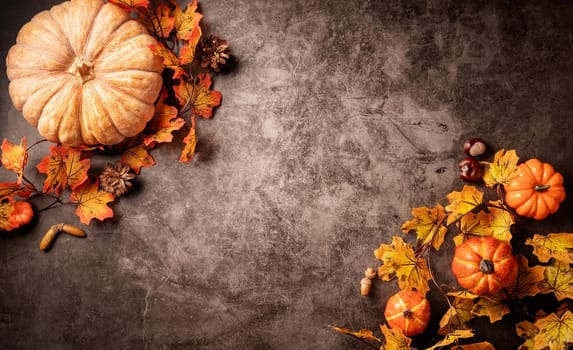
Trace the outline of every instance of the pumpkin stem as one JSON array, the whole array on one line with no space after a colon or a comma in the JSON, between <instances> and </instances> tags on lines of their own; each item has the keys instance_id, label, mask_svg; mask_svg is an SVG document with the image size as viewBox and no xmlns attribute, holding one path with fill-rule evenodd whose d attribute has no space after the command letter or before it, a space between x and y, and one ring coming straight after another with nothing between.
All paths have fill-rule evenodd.
<instances>
[{"instance_id":1,"label":"pumpkin stem","mask_svg":"<svg viewBox=\"0 0 573 350\"><path fill-rule=\"evenodd\" d=\"M483 272L485 274L490 274L494 272L494 266L493 262L487 259L482 259L480 262L479 267L482 273Z\"/></svg>"},{"instance_id":2,"label":"pumpkin stem","mask_svg":"<svg viewBox=\"0 0 573 350\"><path fill-rule=\"evenodd\" d=\"M538 192L542 192L550 188L550 185L536 185L535 187L535 191Z\"/></svg>"},{"instance_id":3,"label":"pumpkin stem","mask_svg":"<svg viewBox=\"0 0 573 350\"><path fill-rule=\"evenodd\" d=\"M85 61L84 59L78 57L71 66L68 72L77 76L81 79L83 84L95 78L95 75L93 71L93 63Z\"/></svg>"},{"instance_id":4,"label":"pumpkin stem","mask_svg":"<svg viewBox=\"0 0 573 350\"><path fill-rule=\"evenodd\" d=\"M410 319L414 317L413 313L410 309L406 309L408 310L403 311L403 317L407 319Z\"/></svg>"}]
</instances>

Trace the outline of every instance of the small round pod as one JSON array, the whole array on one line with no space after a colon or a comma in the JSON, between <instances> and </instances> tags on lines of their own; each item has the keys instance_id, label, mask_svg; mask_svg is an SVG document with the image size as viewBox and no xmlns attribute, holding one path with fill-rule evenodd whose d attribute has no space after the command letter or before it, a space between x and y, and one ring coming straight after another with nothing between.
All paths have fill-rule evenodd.
<instances>
[{"instance_id":1,"label":"small round pod","mask_svg":"<svg viewBox=\"0 0 573 350\"><path fill-rule=\"evenodd\" d=\"M408 291L404 290L393 295L388 299L385 310L384 315L390 327L399 329L407 336L414 336L423 333L427 328L430 317L430 305L427 299L418 292L412 290Z\"/></svg>"},{"instance_id":2,"label":"small round pod","mask_svg":"<svg viewBox=\"0 0 573 350\"><path fill-rule=\"evenodd\" d=\"M485 153L487 149L487 147L485 143L486 142L479 138L469 138L464 143L464 145L463 149L465 154L472 157L476 157L481 155Z\"/></svg>"},{"instance_id":3,"label":"small round pod","mask_svg":"<svg viewBox=\"0 0 573 350\"><path fill-rule=\"evenodd\" d=\"M460 161L458 165L459 168L460 178L465 181L472 182L476 182L480 181L482 177L483 171L481 164L475 159L471 157L467 157Z\"/></svg>"}]
</instances>

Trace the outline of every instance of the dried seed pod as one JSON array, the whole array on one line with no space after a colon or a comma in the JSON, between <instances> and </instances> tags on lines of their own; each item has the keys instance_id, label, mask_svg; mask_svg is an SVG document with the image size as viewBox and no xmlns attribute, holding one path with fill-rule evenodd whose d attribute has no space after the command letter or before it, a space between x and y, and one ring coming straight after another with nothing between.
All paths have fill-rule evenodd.
<instances>
[{"instance_id":1,"label":"dried seed pod","mask_svg":"<svg viewBox=\"0 0 573 350\"><path fill-rule=\"evenodd\" d=\"M484 154L487 148L485 143L482 139L478 138L470 138L465 141L464 146L464 153L467 155L474 157Z\"/></svg>"},{"instance_id":2,"label":"dried seed pod","mask_svg":"<svg viewBox=\"0 0 573 350\"><path fill-rule=\"evenodd\" d=\"M375 269L371 267L368 267L365 271L364 273L365 277L366 277L372 280L373 279L375 278L377 273Z\"/></svg>"},{"instance_id":3,"label":"dried seed pod","mask_svg":"<svg viewBox=\"0 0 573 350\"><path fill-rule=\"evenodd\" d=\"M66 233L77 237L86 237L86 235L85 231L78 227L71 225L67 224L63 224L61 230Z\"/></svg>"},{"instance_id":4,"label":"dried seed pod","mask_svg":"<svg viewBox=\"0 0 573 350\"><path fill-rule=\"evenodd\" d=\"M361 279L360 284L361 288L360 286L361 295L363 296L367 296L369 295L372 283L371 279L367 277L365 277Z\"/></svg>"}]
</instances>

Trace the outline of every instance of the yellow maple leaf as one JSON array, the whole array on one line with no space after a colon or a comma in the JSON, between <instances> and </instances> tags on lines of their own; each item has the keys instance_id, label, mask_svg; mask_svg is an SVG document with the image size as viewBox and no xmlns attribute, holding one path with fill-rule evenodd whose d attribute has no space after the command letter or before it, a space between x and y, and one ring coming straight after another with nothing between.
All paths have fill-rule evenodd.
<instances>
[{"instance_id":1,"label":"yellow maple leaf","mask_svg":"<svg viewBox=\"0 0 573 350\"><path fill-rule=\"evenodd\" d=\"M413 219L406 222L401 226L402 231L406 234L410 232L415 232L419 243L424 245L432 243L430 244L438 251L444 241L447 229L442 223L445 221L446 215L444 208L438 203L434 208L422 207L412 209L412 213Z\"/></svg>"},{"instance_id":2,"label":"yellow maple leaf","mask_svg":"<svg viewBox=\"0 0 573 350\"><path fill-rule=\"evenodd\" d=\"M516 324L516 331L517 335L526 341L522 344L521 344L518 350L535 350L535 336L539 333L539 329L534 323L527 321L523 321Z\"/></svg>"},{"instance_id":3,"label":"yellow maple leaf","mask_svg":"<svg viewBox=\"0 0 573 350\"><path fill-rule=\"evenodd\" d=\"M474 294L474 298L458 297L454 298L449 309L445 313L439 323L440 327L438 331L439 334L444 335L448 334L451 330L458 329L468 329L467 324L473 317L472 311L475 303L474 299L478 297Z\"/></svg>"},{"instance_id":4,"label":"yellow maple leaf","mask_svg":"<svg viewBox=\"0 0 573 350\"><path fill-rule=\"evenodd\" d=\"M569 265L569 264L558 261L560 260L555 260L551 266L545 267L544 275L544 279L537 284L542 294L550 293L554 293L558 300L563 300L567 298L573 299L573 274Z\"/></svg>"},{"instance_id":5,"label":"yellow maple leaf","mask_svg":"<svg viewBox=\"0 0 573 350\"><path fill-rule=\"evenodd\" d=\"M482 204L483 192L479 191L476 187L465 184L461 192L454 191L450 192L447 196L449 203L445 208L448 213L450 213L447 220L447 225L451 224L459 219L464 215L470 212L478 206Z\"/></svg>"},{"instance_id":6,"label":"yellow maple leaf","mask_svg":"<svg viewBox=\"0 0 573 350\"><path fill-rule=\"evenodd\" d=\"M470 212L462 216L458 222L457 226L460 232L467 236L490 236L492 232L490 224L491 222L491 215L483 211L480 211L476 213Z\"/></svg>"},{"instance_id":7,"label":"yellow maple leaf","mask_svg":"<svg viewBox=\"0 0 573 350\"><path fill-rule=\"evenodd\" d=\"M408 350L412 348L410 346L412 341L409 337L405 336L401 330L397 328L390 328L385 325L380 325L380 329L385 339L384 343L385 343L383 350Z\"/></svg>"},{"instance_id":8,"label":"yellow maple leaf","mask_svg":"<svg viewBox=\"0 0 573 350\"><path fill-rule=\"evenodd\" d=\"M335 331L340 333L349 335L362 340L371 340L379 342L382 340L376 337L375 337L372 331L367 329L362 329L358 331L354 331L350 329L333 326L328 327Z\"/></svg>"},{"instance_id":9,"label":"yellow maple leaf","mask_svg":"<svg viewBox=\"0 0 573 350\"><path fill-rule=\"evenodd\" d=\"M490 343L486 341L471 344L459 345L454 346L449 350L495 350L495 347Z\"/></svg>"},{"instance_id":10,"label":"yellow maple leaf","mask_svg":"<svg viewBox=\"0 0 573 350\"><path fill-rule=\"evenodd\" d=\"M91 183L87 182L82 185L73 191L70 197L73 202L78 204L75 213L80 217L80 221L85 224L88 225L93 218L102 221L107 218L113 217L113 210L106 204L115 200L114 197L111 193L100 190L98 181Z\"/></svg>"},{"instance_id":11,"label":"yellow maple leaf","mask_svg":"<svg viewBox=\"0 0 573 350\"><path fill-rule=\"evenodd\" d=\"M384 263L378 268L378 275L380 279L388 281L396 277L398 280L398 286L403 290L408 290L415 289L424 296L429 289L428 281L431 277L426 260L422 258L417 257L411 245L405 242L399 237L393 235L393 240L391 245L381 245L375 252L375 257Z\"/></svg>"},{"instance_id":12,"label":"yellow maple leaf","mask_svg":"<svg viewBox=\"0 0 573 350\"><path fill-rule=\"evenodd\" d=\"M432 346L426 349L427 350L432 350L436 349L452 344L460 339L469 338L473 338L474 334L473 330L455 330L455 331L448 333L445 337L445 338L440 341Z\"/></svg>"},{"instance_id":13,"label":"yellow maple leaf","mask_svg":"<svg viewBox=\"0 0 573 350\"><path fill-rule=\"evenodd\" d=\"M144 144L139 144L128 149L124 152L120 160L124 164L129 165L132 170L137 174L139 174L142 167L151 167L155 165L155 161L153 157L149 153L149 148Z\"/></svg>"},{"instance_id":14,"label":"yellow maple leaf","mask_svg":"<svg viewBox=\"0 0 573 350\"><path fill-rule=\"evenodd\" d=\"M492 324L495 322L502 319L504 315L509 314L510 310L506 300L499 294L489 294L485 295L481 295L474 307L472 313L477 316L487 316Z\"/></svg>"},{"instance_id":15,"label":"yellow maple leaf","mask_svg":"<svg viewBox=\"0 0 573 350\"><path fill-rule=\"evenodd\" d=\"M539 333L535 335L534 342L536 349L541 349L548 348L552 350L565 350L569 349L569 345L573 343L573 314L571 311L567 311L560 317L553 312L545 317L539 319L535 322L535 326L539 329Z\"/></svg>"},{"instance_id":16,"label":"yellow maple leaf","mask_svg":"<svg viewBox=\"0 0 573 350\"><path fill-rule=\"evenodd\" d=\"M545 268L541 266L535 266L529 267L527 258L522 255L519 255L519 269L518 276L515 282L512 286L508 287L509 293L519 299L529 296L534 296L540 292L538 285L544 278L544 274Z\"/></svg>"},{"instance_id":17,"label":"yellow maple leaf","mask_svg":"<svg viewBox=\"0 0 573 350\"><path fill-rule=\"evenodd\" d=\"M26 148L26 137L24 136L21 140L19 145L13 144L8 139L4 139L0 147L1 151L1 156L0 160L2 165L8 170L15 172L18 176L17 184L21 184L23 179L24 169L27 163L28 158L28 154Z\"/></svg>"},{"instance_id":18,"label":"yellow maple leaf","mask_svg":"<svg viewBox=\"0 0 573 350\"><path fill-rule=\"evenodd\" d=\"M485 168L484 174L482 177L487 187L493 187L497 185L503 185L509 183L516 175L517 164L519 159L515 150L510 150L506 151L502 149L494 154L494 160L492 163L484 162Z\"/></svg>"},{"instance_id":19,"label":"yellow maple leaf","mask_svg":"<svg viewBox=\"0 0 573 350\"><path fill-rule=\"evenodd\" d=\"M210 90L211 82L211 76L207 73L203 73L198 75L196 79L188 81L181 80L179 85L174 86L175 94L181 105L181 114L185 113L190 108L193 114L205 118L211 118L213 114L213 108L219 106L222 96L220 92L215 90Z\"/></svg>"},{"instance_id":20,"label":"yellow maple leaf","mask_svg":"<svg viewBox=\"0 0 573 350\"><path fill-rule=\"evenodd\" d=\"M547 235L543 235L535 234L531 240L531 238L527 239L526 244L533 246L534 250L533 252L538 258L540 262L547 262L552 258L567 263L573 263L573 233L551 233Z\"/></svg>"},{"instance_id":21,"label":"yellow maple leaf","mask_svg":"<svg viewBox=\"0 0 573 350\"><path fill-rule=\"evenodd\" d=\"M175 19L174 26L177 34L176 35L179 40L189 40L192 35L193 31L197 30L198 27L200 31L199 23L203 16L201 13L197 12L198 5L198 1L194 0L193 2L188 4L184 10L177 5L175 9L174 14Z\"/></svg>"},{"instance_id":22,"label":"yellow maple leaf","mask_svg":"<svg viewBox=\"0 0 573 350\"><path fill-rule=\"evenodd\" d=\"M499 240L504 241L509 243L512 237L511 231L511 227L515 222L513 215L508 211L500 208L494 207L488 207L490 213L491 221L490 220L491 235L495 238ZM499 200L496 202L491 202L492 205L500 206Z\"/></svg>"}]
</instances>

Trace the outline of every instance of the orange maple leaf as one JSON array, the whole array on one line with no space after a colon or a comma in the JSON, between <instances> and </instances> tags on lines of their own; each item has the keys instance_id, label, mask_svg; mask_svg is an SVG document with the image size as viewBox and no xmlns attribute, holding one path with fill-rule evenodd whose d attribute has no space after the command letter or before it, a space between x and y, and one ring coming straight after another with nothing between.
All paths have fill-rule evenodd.
<instances>
[{"instance_id":1,"label":"orange maple leaf","mask_svg":"<svg viewBox=\"0 0 573 350\"><path fill-rule=\"evenodd\" d=\"M182 151L179 161L182 162L188 162L192 159L195 152L197 141L196 135L195 120L196 119L192 118L192 126L187 135L183 140L183 143L186 145Z\"/></svg>"},{"instance_id":2,"label":"orange maple leaf","mask_svg":"<svg viewBox=\"0 0 573 350\"><path fill-rule=\"evenodd\" d=\"M88 180L88 172L90 168L90 158L82 159L82 151L74 149L70 149L67 156L65 160L66 174L67 183L69 187L73 190L81 185Z\"/></svg>"},{"instance_id":3,"label":"orange maple leaf","mask_svg":"<svg viewBox=\"0 0 573 350\"><path fill-rule=\"evenodd\" d=\"M365 340L371 340L379 342L381 342L380 338L375 337L372 331L367 329L362 329L358 331L354 331L350 329L333 326L328 327L335 331L340 333L349 335L358 339Z\"/></svg>"},{"instance_id":4,"label":"orange maple leaf","mask_svg":"<svg viewBox=\"0 0 573 350\"><path fill-rule=\"evenodd\" d=\"M120 160L121 162L130 166L133 171L137 174L139 174L142 167L150 167L155 165L155 161L148 151L148 147L144 144L139 144L128 149L124 152Z\"/></svg>"},{"instance_id":5,"label":"orange maple leaf","mask_svg":"<svg viewBox=\"0 0 573 350\"><path fill-rule=\"evenodd\" d=\"M149 0L109 0L109 2L117 5L123 9L127 11L131 11L140 8L148 8L149 6Z\"/></svg>"},{"instance_id":6,"label":"orange maple leaf","mask_svg":"<svg viewBox=\"0 0 573 350\"><path fill-rule=\"evenodd\" d=\"M167 38L170 34L174 27L175 18L171 16L171 9L165 3L161 3L156 9L156 11L140 11L140 16L139 18L141 22L148 30L151 34L159 38Z\"/></svg>"},{"instance_id":7,"label":"orange maple leaf","mask_svg":"<svg viewBox=\"0 0 573 350\"><path fill-rule=\"evenodd\" d=\"M173 79L178 79L182 77L187 75L186 71L180 66L179 60L172 50L168 49L162 44L158 42L157 44L151 45L149 47L154 54L162 59L163 67L173 70Z\"/></svg>"},{"instance_id":8,"label":"orange maple leaf","mask_svg":"<svg viewBox=\"0 0 573 350\"><path fill-rule=\"evenodd\" d=\"M465 184L461 192L454 191L450 192L447 196L449 203L446 207L445 210L451 214L448 216L447 225L448 225L454 222L460 218L464 215L468 213L481 204L482 204L483 192L479 191L476 187Z\"/></svg>"},{"instance_id":9,"label":"orange maple leaf","mask_svg":"<svg viewBox=\"0 0 573 350\"><path fill-rule=\"evenodd\" d=\"M99 183L97 180L93 183L87 182L75 189L72 193L70 199L79 205L74 213L79 216L81 222L87 225L92 219L96 219L103 221L104 219L113 217L113 210L106 204L114 201L114 196L110 193L99 189Z\"/></svg>"},{"instance_id":10,"label":"orange maple leaf","mask_svg":"<svg viewBox=\"0 0 573 350\"><path fill-rule=\"evenodd\" d=\"M10 231L14 228L10 220L11 215L14 210L14 205L16 201L12 198L3 198L0 202L0 231Z\"/></svg>"},{"instance_id":11,"label":"orange maple leaf","mask_svg":"<svg viewBox=\"0 0 573 350\"><path fill-rule=\"evenodd\" d=\"M21 140L20 144L16 145L12 143L8 140L4 139L2 143L1 148L2 153L1 160L2 165L8 170L15 172L18 176L17 182L19 185L22 181L24 172L25 165L27 164L28 154L26 148L26 137L24 136Z\"/></svg>"},{"instance_id":12,"label":"orange maple leaf","mask_svg":"<svg viewBox=\"0 0 573 350\"><path fill-rule=\"evenodd\" d=\"M198 2L199 1L195 0L193 2L188 4L184 10L179 6L177 5L174 12L175 21L174 26L177 33L176 35L178 39L183 40L188 40L191 38L193 31L199 29L199 35L201 35L200 31L199 23L203 16L201 13L197 12Z\"/></svg>"},{"instance_id":13,"label":"orange maple leaf","mask_svg":"<svg viewBox=\"0 0 573 350\"><path fill-rule=\"evenodd\" d=\"M177 98L182 106L181 110L185 111L190 107L193 114L206 118L212 117L213 113L213 108L219 105L221 100L222 94L218 91L210 90L211 82L210 74L203 73L199 74L195 82L181 80L179 85L174 86L174 90Z\"/></svg>"},{"instance_id":14,"label":"orange maple leaf","mask_svg":"<svg viewBox=\"0 0 573 350\"><path fill-rule=\"evenodd\" d=\"M7 197L13 197L18 196L24 198L28 198L34 190L30 185L26 186L17 183L11 182L5 182L0 184L0 200L1 200Z\"/></svg>"},{"instance_id":15,"label":"orange maple leaf","mask_svg":"<svg viewBox=\"0 0 573 350\"><path fill-rule=\"evenodd\" d=\"M172 142L173 138L172 132L180 129L185 125L185 121L181 118L177 118L178 112L177 107L170 106L160 101L156 106L155 114L152 120L147 124L146 133L143 138L143 141L146 146L153 147L157 143Z\"/></svg>"},{"instance_id":16,"label":"orange maple leaf","mask_svg":"<svg viewBox=\"0 0 573 350\"><path fill-rule=\"evenodd\" d=\"M430 244L438 251L444 241L447 229L443 224L446 218L446 214L442 205L438 204L434 208L422 207L412 209L412 213L413 219L406 222L401 226L402 231L406 234L410 232L416 232L418 242L422 244Z\"/></svg>"},{"instance_id":17,"label":"orange maple leaf","mask_svg":"<svg viewBox=\"0 0 573 350\"><path fill-rule=\"evenodd\" d=\"M192 63L194 61L196 54L195 54L197 46L201 37L201 31L198 25L192 32L190 36L186 45L181 48L179 55L179 63L183 65Z\"/></svg>"},{"instance_id":18,"label":"orange maple leaf","mask_svg":"<svg viewBox=\"0 0 573 350\"><path fill-rule=\"evenodd\" d=\"M539 319L535 322L535 326L539 329L539 333L534 336L534 344L536 349L548 348L554 350L565 350L569 349L569 345L573 343L573 313L570 311L566 311L563 315L559 316L553 312L545 317Z\"/></svg>"},{"instance_id":19,"label":"orange maple leaf","mask_svg":"<svg viewBox=\"0 0 573 350\"><path fill-rule=\"evenodd\" d=\"M53 192L58 196L68 185L72 190L83 184L88 178L88 172L90 168L90 158L82 159L83 151L60 145L50 147L50 155L45 157L37 166L38 171L47 175L46 180L45 178L43 191L47 193Z\"/></svg>"}]
</instances>

